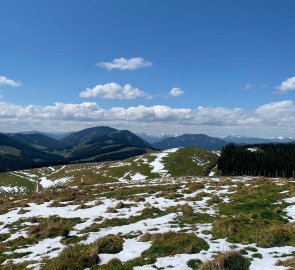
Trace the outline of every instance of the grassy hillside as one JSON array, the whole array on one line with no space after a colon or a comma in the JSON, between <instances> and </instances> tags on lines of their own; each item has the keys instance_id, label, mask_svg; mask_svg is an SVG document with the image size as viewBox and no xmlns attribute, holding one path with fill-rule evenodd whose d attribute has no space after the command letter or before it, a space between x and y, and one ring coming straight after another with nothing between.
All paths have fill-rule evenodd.
<instances>
[{"instance_id":1,"label":"grassy hillside","mask_svg":"<svg viewBox=\"0 0 295 270\"><path fill-rule=\"evenodd\" d=\"M129 181L90 185L81 184L75 187L45 190L35 193L5 197L1 198L0 211L0 259L1 269L38 269L45 270L60 269L83 270L87 269L98 270L150 270L155 269L214 270L218 269L237 270L282 270L294 265L295 243L295 183L287 179L271 179L242 177L234 178L228 177L212 178L204 177L162 177L152 180L131 182ZM47 167L48 173L61 174L65 167L55 171ZM66 167L67 172L72 168Z\"/></svg>"},{"instance_id":2,"label":"grassy hillside","mask_svg":"<svg viewBox=\"0 0 295 270\"><path fill-rule=\"evenodd\" d=\"M12 190L16 192L21 186L23 191L31 192L54 186L75 186L81 184L95 184L119 182L126 182L168 177L187 176L204 176L209 175L211 169L215 167L217 163L218 156L214 153L196 148L181 148L177 149L173 149L160 152L154 152L134 157L120 161L115 161L91 163L75 164L68 165L11 172L0 175L0 193L5 194L5 188L10 187L9 192Z\"/></svg>"}]
</instances>

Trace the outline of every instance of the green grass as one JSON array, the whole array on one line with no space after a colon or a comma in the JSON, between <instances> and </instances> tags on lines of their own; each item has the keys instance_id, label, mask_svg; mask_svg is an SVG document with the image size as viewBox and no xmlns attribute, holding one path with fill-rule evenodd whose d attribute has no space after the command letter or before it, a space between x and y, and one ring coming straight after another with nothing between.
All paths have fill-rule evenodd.
<instances>
[{"instance_id":1,"label":"green grass","mask_svg":"<svg viewBox=\"0 0 295 270\"><path fill-rule=\"evenodd\" d=\"M140 257L123 263L118 259L114 259L110 260L107 264L99 266L98 267L97 269L100 270L132 270L137 266L141 266L155 263L156 260L155 259L147 258Z\"/></svg>"},{"instance_id":2,"label":"green grass","mask_svg":"<svg viewBox=\"0 0 295 270\"><path fill-rule=\"evenodd\" d=\"M60 166L53 167L58 171L53 172L47 168L41 168L41 169L48 179L53 180L65 177L70 177L73 179L66 186L88 185L111 183L118 182L118 179L124 176L128 180L137 173L139 173L147 177L146 179L153 179L161 176L157 173L153 173L152 168L149 164L156 159L155 153L153 152L130 158L120 161L86 163L66 165L62 170ZM171 153L163 159L163 163L171 176L200 176L207 175L217 162L217 155L211 152L192 147L193 148L182 148L174 153ZM22 173L22 171L18 171L16 175L9 173L4 173L0 174L0 185L22 186L26 188L26 192L32 192L36 190L36 184L28 180L29 177ZM40 173L40 169L32 169L25 172L36 175L37 176L33 179L37 181L43 175ZM197 164L197 160L201 160L205 163L201 165ZM116 166L122 162L124 166ZM130 149L122 149L119 151L125 151ZM38 190L42 190L41 185Z\"/></svg>"},{"instance_id":3,"label":"green grass","mask_svg":"<svg viewBox=\"0 0 295 270\"><path fill-rule=\"evenodd\" d=\"M95 241L95 245L97 246L98 250L99 253L103 253L112 254L118 253L123 250L123 242L124 242L122 237L117 235L109 235Z\"/></svg>"},{"instance_id":4,"label":"green grass","mask_svg":"<svg viewBox=\"0 0 295 270\"><path fill-rule=\"evenodd\" d=\"M201 265L195 270L223 270L221 269L228 270L248 270L250 265L250 260L246 258L238 252L234 251L229 251L231 252L222 253L210 261L207 262Z\"/></svg>"},{"instance_id":5,"label":"green grass","mask_svg":"<svg viewBox=\"0 0 295 270\"><path fill-rule=\"evenodd\" d=\"M60 236L67 238L72 227L81 222L80 218L68 219L64 219L57 216L51 216L47 218L42 220L36 225L31 225L28 229L29 238L38 240Z\"/></svg>"},{"instance_id":6,"label":"green grass","mask_svg":"<svg viewBox=\"0 0 295 270\"><path fill-rule=\"evenodd\" d=\"M0 173L0 186L4 186L21 187L19 188L23 187L25 188L25 192L30 193L30 192L34 192L36 188L36 184L31 181L27 180L12 173L7 172L5 173ZM9 195L11 194L0 190L0 194L3 195Z\"/></svg>"},{"instance_id":7,"label":"green grass","mask_svg":"<svg viewBox=\"0 0 295 270\"><path fill-rule=\"evenodd\" d=\"M96 266L99 261L98 252L97 248L92 245L76 245L74 246L70 246L62 251L59 256L50 260L46 261L46 264L41 267L42 270L80 270L88 268L92 268Z\"/></svg>"},{"instance_id":8,"label":"green grass","mask_svg":"<svg viewBox=\"0 0 295 270\"><path fill-rule=\"evenodd\" d=\"M152 241L152 246L141 255L153 258L168 256L172 256L178 254L185 254L183 253L189 254L198 253L202 250L208 250L209 246L206 241L202 239L197 237L194 233L183 233L169 232L162 234L148 234L142 236L141 240L148 241Z\"/></svg>"},{"instance_id":9,"label":"green grass","mask_svg":"<svg viewBox=\"0 0 295 270\"><path fill-rule=\"evenodd\" d=\"M283 199L286 195L279 193L287 188L276 184L271 181L263 179L259 179L251 184L251 186L240 186L234 194L230 195L230 203L222 203L217 206L221 217L213 222L213 236L216 238L221 238L225 237L229 240L227 241L247 244L250 243L256 243L262 247L266 247L281 246L287 244L295 244L294 226L288 225L285 215L274 203ZM287 205L283 203L279 207L284 207Z\"/></svg>"},{"instance_id":10,"label":"green grass","mask_svg":"<svg viewBox=\"0 0 295 270\"><path fill-rule=\"evenodd\" d=\"M188 148L181 148L177 151L164 158L163 160L165 164L165 168L168 169L169 173L173 176L204 176L208 175L211 169L217 165L218 156L212 152L193 147ZM202 165L198 163L197 159L204 161Z\"/></svg>"},{"instance_id":11,"label":"green grass","mask_svg":"<svg viewBox=\"0 0 295 270\"><path fill-rule=\"evenodd\" d=\"M146 208L142 211L140 215L136 216L131 216L128 218L122 218L104 219L102 223L94 223L90 226L86 228L82 231L84 233L92 231L98 231L102 228L106 228L110 227L121 226L130 224L135 223L139 221L144 220L148 218L155 218L163 216L169 213L169 211L163 211L158 208L154 207L149 207L151 208Z\"/></svg>"}]
</instances>

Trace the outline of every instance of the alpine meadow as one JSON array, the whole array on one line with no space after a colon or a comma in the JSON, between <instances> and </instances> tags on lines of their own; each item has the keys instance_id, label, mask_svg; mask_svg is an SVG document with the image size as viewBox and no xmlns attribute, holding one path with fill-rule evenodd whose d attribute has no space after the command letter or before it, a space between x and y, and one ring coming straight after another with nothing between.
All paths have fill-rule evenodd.
<instances>
[{"instance_id":1,"label":"alpine meadow","mask_svg":"<svg viewBox=\"0 0 295 270\"><path fill-rule=\"evenodd\" d=\"M295 270L295 2L291 0L185 0L87 0L0 0L0 269L7 270L260 270Z\"/></svg>"}]
</instances>

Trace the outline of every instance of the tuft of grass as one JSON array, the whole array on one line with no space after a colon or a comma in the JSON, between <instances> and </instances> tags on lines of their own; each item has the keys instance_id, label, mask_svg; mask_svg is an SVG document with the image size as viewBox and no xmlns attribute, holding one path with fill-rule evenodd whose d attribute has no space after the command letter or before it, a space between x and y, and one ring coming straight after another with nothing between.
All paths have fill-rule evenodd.
<instances>
[{"instance_id":1,"label":"tuft of grass","mask_svg":"<svg viewBox=\"0 0 295 270\"><path fill-rule=\"evenodd\" d=\"M193 259L191 261L190 259L187 263L188 267L192 268L193 269L198 269L196 268L200 265L201 261L197 259L198 260Z\"/></svg>"},{"instance_id":2,"label":"tuft of grass","mask_svg":"<svg viewBox=\"0 0 295 270\"><path fill-rule=\"evenodd\" d=\"M250 265L250 260L241 255L240 252L235 251L231 251L229 252L221 253L215 258L203 264L198 268L196 269L201 270L248 270Z\"/></svg>"},{"instance_id":3,"label":"tuft of grass","mask_svg":"<svg viewBox=\"0 0 295 270\"><path fill-rule=\"evenodd\" d=\"M276 266L280 266L289 267L287 268L291 270L295 269L295 257L292 257L292 258L285 260L284 261L280 260L276 263Z\"/></svg>"},{"instance_id":4,"label":"tuft of grass","mask_svg":"<svg viewBox=\"0 0 295 270\"><path fill-rule=\"evenodd\" d=\"M118 259L115 258L115 259L110 260L107 264L99 266L98 267L97 269L100 270L132 270L135 268L133 267L147 265L155 263L156 260L154 259L153 259L141 257L134 259L123 263Z\"/></svg>"},{"instance_id":5,"label":"tuft of grass","mask_svg":"<svg viewBox=\"0 0 295 270\"><path fill-rule=\"evenodd\" d=\"M98 250L95 246L91 245L77 245L75 246L70 246L62 251L58 257L49 260L45 262L41 269L44 270L79 270L94 267L98 264L99 261Z\"/></svg>"},{"instance_id":6,"label":"tuft of grass","mask_svg":"<svg viewBox=\"0 0 295 270\"><path fill-rule=\"evenodd\" d=\"M95 244L97 247L99 253L115 254L118 253L123 250L123 245L124 241L122 237L117 235L109 235L95 241Z\"/></svg>"},{"instance_id":7,"label":"tuft of grass","mask_svg":"<svg viewBox=\"0 0 295 270\"><path fill-rule=\"evenodd\" d=\"M10 234L8 233L2 233L4 234L0 234L0 242L4 241L10 237Z\"/></svg>"},{"instance_id":8,"label":"tuft of grass","mask_svg":"<svg viewBox=\"0 0 295 270\"><path fill-rule=\"evenodd\" d=\"M57 216L51 216L41 221L39 224L35 225L31 225L28 230L29 238L38 240L48 238L53 238L59 236L61 236L67 238L69 235L71 228L75 225L80 222L80 218L70 219L64 219Z\"/></svg>"},{"instance_id":9,"label":"tuft of grass","mask_svg":"<svg viewBox=\"0 0 295 270\"><path fill-rule=\"evenodd\" d=\"M202 239L197 237L194 233L188 233L178 232L180 233L172 232L168 232L163 234L147 234L143 235L140 239L142 241L152 241L152 246L142 254L149 257L154 258L168 256L173 256L173 255L186 253L189 254L198 253L202 250L208 250L209 246L206 241Z\"/></svg>"}]
</instances>

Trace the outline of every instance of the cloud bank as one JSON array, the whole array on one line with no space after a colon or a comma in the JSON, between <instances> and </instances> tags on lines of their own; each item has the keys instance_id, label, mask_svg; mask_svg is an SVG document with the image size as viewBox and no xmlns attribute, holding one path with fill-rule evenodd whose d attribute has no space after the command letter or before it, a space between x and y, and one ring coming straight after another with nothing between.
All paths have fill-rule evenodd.
<instances>
[{"instance_id":1,"label":"cloud bank","mask_svg":"<svg viewBox=\"0 0 295 270\"><path fill-rule=\"evenodd\" d=\"M116 58L109 62L100 62L96 64L96 66L106 69L110 71L115 69L118 70L134 70L146 67L148 67L152 66L152 63L148 61L141 57L135 57L127 59L127 58L122 57L120 58Z\"/></svg>"},{"instance_id":2,"label":"cloud bank","mask_svg":"<svg viewBox=\"0 0 295 270\"><path fill-rule=\"evenodd\" d=\"M53 130L57 128L65 130L77 129L90 126L101 125L108 125L118 127L125 127L132 130L140 131L140 127L144 126L151 132L157 133L170 129L176 131L176 126L182 133L191 130L200 130L205 127L212 131L223 130L225 133L235 129L240 131L244 129L263 130L270 130L276 128L280 131L289 132L289 136L294 135L295 127L295 105L293 101L289 100L283 100L262 105L251 111L240 108L210 107L184 108L174 108L162 105L150 106L151 107L141 105L127 108L119 107L115 107L108 109L101 108L96 102L84 102L79 104L57 103L48 106L34 105L23 106L4 102L0 102L0 127L2 131L9 131L15 128L22 129L39 129L44 127L44 129ZM216 137L221 134L215 134Z\"/></svg>"}]
</instances>

